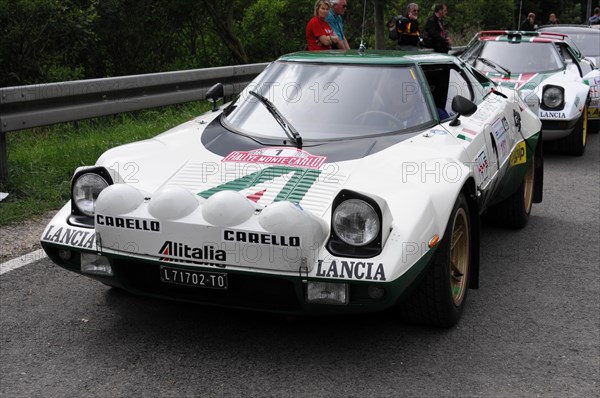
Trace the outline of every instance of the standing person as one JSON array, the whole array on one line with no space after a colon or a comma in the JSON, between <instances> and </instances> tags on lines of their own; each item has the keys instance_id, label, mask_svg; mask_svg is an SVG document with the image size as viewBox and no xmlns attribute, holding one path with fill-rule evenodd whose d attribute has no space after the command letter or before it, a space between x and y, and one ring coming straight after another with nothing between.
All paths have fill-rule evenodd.
<instances>
[{"instance_id":1,"label":"standing person","mask_svg":"<svg viewBox=\"0 0 600 398\"><path fill-rule=\"evenodd\" d=\"M557 25L560 23L558 18L556 17L555 13L551 13L549 16L548 25Z\"/></svg>"},{"instance_id":2,"label":"standing person","mask_svg":"<svg viewBox=\"0 0 600 398\"><path fill-rule=\"evenodd\" d=\"M530 12L527 17L522 23L520 27L520 30L525 31L534 31L537 29L537 25L535 23L535 17L536 17L535 13L531 12Z\"/></svg>"},{"instance_id":3,"label":"standing person","mask_svg":"<svg viewBox=\"0 0 600 398\"><path fill-rule=\"evenodd\" d=\"M345 13L347 6L346 0L331 0L331 7L328 15L326 19L329 24L332 28L334 32L339 38L339 42L334 48L341 49L350 49L349 45L343 29L343 22L342 17Z\"/></svg>"},{"instance_id":4,"label":"standing person","mask_svg":"<svg viewBox=\"0 0 600 398\"><path fill-rule=\"evenodd\" d=\"M317 0L314 9L314 16L309 21L306 28L306 35L308 50L313 51L326 50L330 50L334 44L339 42L339 38L326 20L330 9L330 4L328 0Z\"/></svg>"},{"instance_id":5,"label":"standing person","mask_svg":"<svg viewBox=\"0 0 600 398\"><path fill-rule=\"evenodd\" d=\"M433 48L435 52L446 53L452 48L450 46L451 42L443 23L443 19L447 14L447 6L444 4L437 4L434 8L434 13L427 20L425 27L425 31L426 35L425 44L428 47Z\"/></svg>"},{"instance_id":6,"label":"standing person","mask_svg":"<svg viewBox=\"0 0 600 398\"><path fill-rule=\"evenodd\" d=\"M398 38L398 44L400 49L410 51L417 50L421 42L418 19L419 11L419 6L415 3L408 3L406 11L406 15L399 18L396 22L396 30Z\"/></svg>"},{"instance_id":7,"label":"standing person","mask_svg":"<svg viewBox=\"0 0 600 398\"><path fill-rule=\"evenodd\" d=\"M589 25L596 25L600 24L600 7L596 7L594 10L594 13L588 20Z\"/></svg>"}]
</instances>

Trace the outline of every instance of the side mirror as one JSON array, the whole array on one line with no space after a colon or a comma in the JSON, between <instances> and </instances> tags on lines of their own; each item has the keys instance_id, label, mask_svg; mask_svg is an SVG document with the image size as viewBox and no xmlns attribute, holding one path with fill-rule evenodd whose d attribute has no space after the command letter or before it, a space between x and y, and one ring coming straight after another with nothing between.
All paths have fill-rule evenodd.
<instances>
[{"instance_id":1,"label":"side mirror","mask_svg":"<svg viewBox=\"0 0 600 398\"><path fill-rule=\"evenodd\" d=\"M217 103L218 99L220 99L224 97L224 91L223 84L221 83L217 83L207 90L205 98L210 101L212 103L213 107L212 108L212 112L217 111Z\"/></svg>"},{"instance_id":2,"label":"side mirror","mask_svg":"<svg viewBox=\"0 0 600 398\"><path fill-rule=\"evenodd\" d=\"M477 111L477 105L468 99L460 95L457 95L453 98L451 106L453 111L456 112L456 116L454 118L450 123L450 126L459 126L461 123L459 119L460 115L470 116Z\"/></svg>"}]
</instances>

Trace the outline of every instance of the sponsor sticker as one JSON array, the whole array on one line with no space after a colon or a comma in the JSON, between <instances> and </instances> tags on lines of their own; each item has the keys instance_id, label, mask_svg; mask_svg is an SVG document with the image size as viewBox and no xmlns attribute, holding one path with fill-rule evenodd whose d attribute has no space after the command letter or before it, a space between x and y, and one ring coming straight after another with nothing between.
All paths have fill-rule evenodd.
<instances>
[{"instance_id":1,"label":"sponsor sticker","mask_svg":"<svg viewBox=\"0 0 600 398\"><path fill-rule=\"evenodd\" d=\"M382 263L377 264L372 262L364 261L331 261L328 265L322 260L318 260L318 265L316 273L317 277L340 278L345 279L386 281L386 277L384 267Z\"/></svg>"},{"instance_id":2,"label":"sponsor sticker","mask_svg":"<svg viewBox=\"0 0 600 398\"><path fill-rule=\"evenodd\" d=\"M161 230L160 222L156 220L152 220L124 217L110 216L108 215L96 214L96 224L108 227L121 228L125 229L146 231L153 232L160 232Z\"/></svg>"},{"instance_id":3,"label":"sponsor sticker","mask_svg":"<svg viewBox=\"0 0 600 398\"><path fill-rule=\"evenodd\" d=\"M594 78L594 84L592 85L590 85L590 97L593 98L599 98L600 96L600 78Z\"/></svg>"},{"instance_id":4,"label":"sponsor sticker","mask_svg":"<svg viewBox=\"0 0 600 398\"><path fill-rule=\"evenodd\" d=\"M485 150L482 150L478 155L475 161L477 168L479 174L481 178L481 182L486 180L488 176L489 164Z\"/></svg>"},{"instance_id":5,"label":"sponsor sticker","mask_svg":"<svg viewBox=\"0 0 600 398\"><path fill-rule=\"evenodd\" d=\"M564 112L555 111L555 112L550 111L546 111L540 110L540 117L543 118L562 119L566 119L566 116Z\"/></svg>"},{"instance_id":6,"label":"sponsor sticker","mask_svg":"<svg viewBox=\"0 0 600 398\"><path fill-rule=\"evenodd\" d=\"M248 151L234 151L221 160L224 162L239 162L261 164L271 164L315 169L319 169L325 162L327 158L324 156L315 156L303 150L299 149L284 147L278 147L274 148L265 148Z\"/></svg>"},{"instance_id":7,"label":"sponsor sticker","mask_svg":"<svg viewBox=\"0 0 600 398\"><path fill-rule=\"evenodd\" d=\"M498 119L493 123L492 127L496 140L500 157L503 161L509 154L509 144L508 140L509 138L508 134L509 126L507 121L505 117L501 118L503 119Z\"/></svg>"},{"instance_id":8,"label":"sponsor sticker","mask_svg":"<svg viewBox=\"0 0 600 398\"><path fill-rule=\"evenodd\" d=\"M438 135L446 135L449 133L445 130L435 129L433 129L429 131L424 133L423 136L428 138L431 137Z\"/></svg>"},{"instance_id":9,"label":"sponsor sticker","mask_svg":"<svg viewBox=\"0 0 600 398\"><path fill-rule=\"evenodd\" d=\"M527 158L526 153L526 144L524 141L520 141L522 142L518 143L511 154L510 159L510 165L511 167L517 165L525 163Z\"/></svg>"},{"instance_id":10,"label":"sponsor sticker","mask_svg":"<svg viewBox=\"0 0 600 398\"><path fill-rule=\"evenodd\" d=\"M94 230L88 230L74 229L66 227L58 227L54 225L49 225L44 232L42 239L43 241L62 244L70 246L88 249L95 249L95 234Z\"/></svg>"},{"instance_id":11,"label":"sponsor sticker","mask_svg":"<svg viewBox=\"0 0 600 398\"><path fill-rule=\"evenodd\" d=\"M159 261L172 262L187 262L201 264L207 264L219 267L226 267L222 264L212 264L213 261L218 261L227 262L227 253L223 250L216 247L210 244L206 244L199 246L191 246L183 243L172 241L165 241L157 252L161 256Z\"/></svg>"},{"instance_id":12,"label":"sponsor sticker","mask_svg":"<svg viewBox=\"0 0 600 398\"><path fill-rule=\"evenodd\" d=\"M224 228L222 237L224 241L231 242L237 242L259 244L273 246L296 247L301 247L301 240L300 236L293 236L279 235L268 233L263 233L248 231L225 229Z\"/></svg>"}]
</instances>

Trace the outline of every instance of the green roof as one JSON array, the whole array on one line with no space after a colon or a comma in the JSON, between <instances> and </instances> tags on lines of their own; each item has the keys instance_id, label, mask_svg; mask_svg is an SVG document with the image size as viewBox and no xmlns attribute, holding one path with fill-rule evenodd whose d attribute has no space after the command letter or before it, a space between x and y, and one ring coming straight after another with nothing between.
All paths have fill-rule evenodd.
<instances>
[{"instance_id":1,"label":"green roof","mask_svg":"<svg viewBox=\"0 0 600 398\"><path fill-rule=\"evenodd\" d=\"M455 58L444 54L425 51L408 52L393 50L368 50L362 53L357 50L349 50L345 51L333 50L329 51L306 51L293 53L281 56L278 60L281 61L323 63L356 64L375 64L388 65L390 64L409 65L418 63L443 62L453 63Z\"/></svg>"}]
</instances>

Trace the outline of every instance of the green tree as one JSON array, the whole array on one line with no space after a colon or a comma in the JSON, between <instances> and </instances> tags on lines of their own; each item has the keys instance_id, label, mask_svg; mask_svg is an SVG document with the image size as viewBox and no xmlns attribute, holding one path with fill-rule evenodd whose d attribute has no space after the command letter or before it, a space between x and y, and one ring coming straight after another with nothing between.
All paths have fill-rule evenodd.
<instances>
[{"instance_id":1,"label":"green tree","mask_svg":"<svg viewBox=\"0 0 600 398\"><path fill-rule=\"evenodd\" d=\"M86 50L95 39L95 35L91 28L92 24L96 17L94 1L26 0L0 0L0 86L9 86L75 79L84 77Z\"/></svg>"},{"instance_id":2,"label":"green tree","mask_svg":"<svg viewBox=\"0 0 600 398\"><path fill-rule=\"evenodd\" d=\"M296 7L291 7L287 0L257 0L245 10L241 26L242 36L249 55L249 62L259 62L270 61L285 53L302 50L306 47L305 31L308 20L312 17L313 7L306 3L299 2Z\"/></svg>"},{"instance_id":3,"label":"green tree","mask_svg":"<svg viewBox=\"0 0 600 398\"><path fill-rule=\"evenodd\" d=\"M451 22L454 43L458 42L465 43L480 30L507 29L513 29L514 19L513 21L514 0L495 0L492 7L490 0L474 0L467 2L463 2L456 4L452 17L452 24Z\"/></svg>"},{"instance_id":4,"label":"green tree","mask_svg":"<svg viewBox=\"0 0 600 398\"><path fill-rule=\"evenodd\" d=\"M236 63L243 64L248 63L248 58L243 44L237 33L239 29L239 21L241 17L240 10L240 6L236 7L236 1L232 0L205 0L202 3L209 16L211 17L214 32L219 36L223 43L231 53Z\"/></svg>"},{"instance_id":5,"label":"green tree","mask_svg":"<svg viewBox=\"0 0 600 398\"><path fill-rule=\"evenodd\" d=\"M0 0L0 85L5 86L165 71L270 61L283 54L306 48L305 28L313 13L314 0L295 2L278 0ZM555 12L563 23L580 23L584 12L582 2L571 0L552 0L545 2L530 0L447 0L448 13L445 23L455 46L464 45L477 31L485 29L505 29L518 27L522 18L530 11L536 12L538 24L545 24L550 12ZM404 14L409 0L349 0L343 26L351 48L357 49L363 41L367 48L397 48L396 43L389 39L384 26L393 15ZM436 0L417 1L421 10L419 21L422 27L432 12Z\"/></svg>"},{"instance_id":6,"label":"green tree","mask_svg":"<svg viewBox=\"0 0 600 398\"><path fill-rule=\"evenodd\" d=\"M96 69L89 72L93 75L100 76L128 75L161 71L177 57L181 55L177 32L173 25L174 14L169 9L170 0L103 0L97 5L98 15L94 28L98 36L97 46L94 50L94 61L91 67Z\"/></svg>"}]
</instances>

